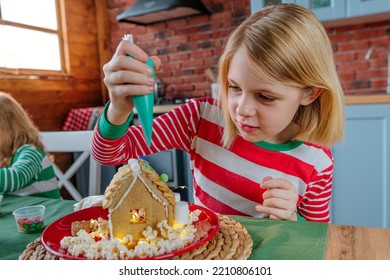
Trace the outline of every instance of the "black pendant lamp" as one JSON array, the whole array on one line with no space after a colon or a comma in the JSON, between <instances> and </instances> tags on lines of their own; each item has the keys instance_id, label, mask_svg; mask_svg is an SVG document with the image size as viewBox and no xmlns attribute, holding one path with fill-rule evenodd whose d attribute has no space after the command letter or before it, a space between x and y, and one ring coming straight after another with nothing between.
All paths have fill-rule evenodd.
<instances>
[{"instance_id":1,"label":"black pendant lamp","mask_svg":"<svg viewBox=\"0 0 390 280\"><path fill-rule=\"evenodd\" d=\"M138 24L145 25L176 19L191 16L206 14L210 14L209 10L206 7L201 0L156 0L152 1L148 0L138 0L117 17L118 22L126 22Z\"/></svg>"}]
</instances>

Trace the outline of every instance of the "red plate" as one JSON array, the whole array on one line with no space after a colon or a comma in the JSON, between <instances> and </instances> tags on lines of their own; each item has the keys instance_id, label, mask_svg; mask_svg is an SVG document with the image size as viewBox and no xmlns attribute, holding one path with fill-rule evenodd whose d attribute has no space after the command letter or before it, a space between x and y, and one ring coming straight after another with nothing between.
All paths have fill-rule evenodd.
<instances>
[{"instance_id":1,"label":"red plate","mask_svg":"<svg viewBox=\"0 0 390 280\"><path fill-rule=\"evenodd\" d=\"M97 219L100 217L107 220L108 210L101 207L92 207L84 209L72 213L61 218L49 225L43 232L41 238L42 243L48 252L61 258L66 259L87 259L83 257L76 257L68 253L67 250L61 248L60 242L64 236L71 236L71 223L75 221ZM169 253L147 258L145 259L169 259L171 258L193 250L201 246L215 236L218 231L220 226L218 216L213 212L203 207L193 204L189 204L189 211L201 210L201 214L199 216L199 221L208 221L211 225L207 235L203 237L197 242L193 243L186 247Z\"/></svg>"}]
</instances>

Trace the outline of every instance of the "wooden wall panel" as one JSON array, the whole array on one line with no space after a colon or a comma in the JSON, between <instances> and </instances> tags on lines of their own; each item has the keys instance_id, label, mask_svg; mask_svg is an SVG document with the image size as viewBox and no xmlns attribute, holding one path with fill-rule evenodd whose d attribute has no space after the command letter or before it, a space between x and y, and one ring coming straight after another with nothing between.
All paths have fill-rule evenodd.
<instances>
[{"instance_id":1,"label":"wooden wall panel","mask_svg":"<svg viewBox=\"0 0 390 280\"><path fill-rule=\"evenodd\" d=\"M60 7L64 8L62 21L64 25L63 32L63 41L66 52L65 56L69 59L66 63L69 72L62 75L36 75L32 77L0 74L0 91L10 92L24 107L41 131L54 130L61 130L67 114L72 109L76 108L102 106L107 99L107 90L102 80L102 65L108 61L112 55L110 40L110 29L107 12L106 0L59 0ZM55 158L56 163L62 170L66 170L73 160L73 155L69 153L56 153ZM71 197L63 187L61 191L62 197L66 199ZM72 182L76 185L73 177Z\"/></svg>"},{"instance_id":2,"label":"wooden wall panel","mask_svg":"<svg viewBox=\"0 0 390 280\"><path fill-rule=\"evenodd\" d=\"M28 112L40 130L60 130L67 114L70 109L77 108L99 106L103 105L102 95L105 90L101 80L101 70L102 66L101 59L101 48L99 48L98 38L110 42L109 33L98 34L98 26L102 23L107 25L107 18L102 18L106 10L106 0L59 0L63 8L65 17L61 22L65 22L64 31L64 41L67 52L69 72L64 75L26 77L7 75L0 75L0 90L11 93L22 105ZM98 5L99 18L96 17L96 5Z\"/></svg>"}]
</instances>

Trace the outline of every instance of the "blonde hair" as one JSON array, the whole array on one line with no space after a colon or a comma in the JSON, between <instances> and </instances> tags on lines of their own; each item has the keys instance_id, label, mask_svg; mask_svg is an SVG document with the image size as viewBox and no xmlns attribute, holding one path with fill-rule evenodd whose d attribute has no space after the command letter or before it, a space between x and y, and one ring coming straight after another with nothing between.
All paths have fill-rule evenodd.
<instances>
[{"instance_id":1,"label":"blonde hair","mask_svg":"<svg viewBox=\"0 0 390 280\"><path fill-rule=\"evenodd\" d=\"M342 138L344 127L343 91L337 73L333 55L333 50L325 29L312 12L305 8L294 4L279 4L265 7L247 18L241 25L236 28L229 38L219 62L219 83L218 102L223 110L225 126L223 138L223 146L229 147L237 135L237 129L230 117L228 107L228 73L231 59L240 48L245 47L253 70L264 79L269 82L298 87L308 92L315 88L323 89L321 95L308 106L300 106L293 120L298 126L298 132L295 138L304 141L323 146L332 146Z\"/></svg>"},{"instance_id":2,"label":"blonde hair","mask_svg":"<svg viewBox=\"0 0 390 280\"><path fill-rule=\"evenodd\" d=\"M18 102L8 93L0 92L0 167L9 166L11 163L13 156L20 147L26 144L30 144L40 148L40 149L45 150L39 136L39 131L26 112Z\"/></svg>"}]
</instances>

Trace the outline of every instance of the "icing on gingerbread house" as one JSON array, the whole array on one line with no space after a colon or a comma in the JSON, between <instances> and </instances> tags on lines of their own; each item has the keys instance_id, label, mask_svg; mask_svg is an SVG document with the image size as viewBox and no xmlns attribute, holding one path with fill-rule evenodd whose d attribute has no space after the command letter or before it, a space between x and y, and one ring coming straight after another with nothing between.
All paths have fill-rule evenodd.
<instances>
[{"instance_id":1,"label":"icing on gingerbread house","mask_svg":"<svg viewBox=\"0 0 390 280\"><path fill-rule=\"evenodd\" d=\"M134 242L142 238L142 231L149 226L156 228L157 223L163 220L167 220L168 224L172 226L174 218L174 213L175 197L172 191L160 178L156 171L144 160L130 159L128 164L123 165L114 176L106 190L102 208L108 208L109 225L111 238L117 238L121 240L128 234L132 234Z\"/></svg>"}]
</instances>

